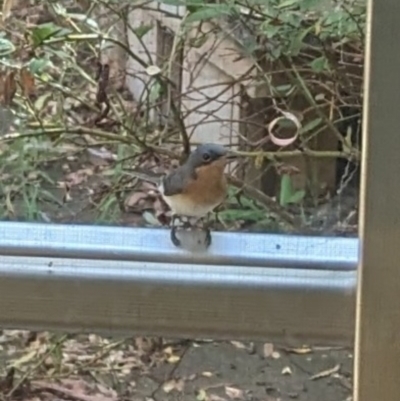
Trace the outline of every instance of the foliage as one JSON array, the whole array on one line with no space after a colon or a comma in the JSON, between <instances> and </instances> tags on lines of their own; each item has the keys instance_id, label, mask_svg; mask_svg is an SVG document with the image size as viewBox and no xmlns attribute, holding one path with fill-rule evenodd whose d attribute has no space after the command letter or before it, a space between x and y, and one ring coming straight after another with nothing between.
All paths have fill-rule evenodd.
<instances>
[{"instance_id":1,"label":"foliage","mask_svg":"<svg viewBox=\"0 0 400 401\"><path fill-rule=\"evenodd\" d=\"M4 162L0 170L3 180L0 205L2 217L38 219L59 219L59 211L67 208L65 200L89 198L81 212L95 209L94 219L112 223L126 216L125 198L130 194L135 183L126 171L127 167L138 164L161 165L168 169L170 159L182 156L173 145L183 144L184 154L189 150L189 127L185 127L185 116L192 112L179 110L179 97L193 94L172 95L172 72L175 55L188 46L201 47L212 33L199 30L197 37L186 37L190 30L207 22L218 23L222 29L227 28L241 46L245 56L253 60L259 79L269 87L272 103L267 112L270 121L285 112L296 112L302 123L299 138L287 149L265 147L265 141L255 144L247 143L245 155L253 159L259 168L271 163L275 166L290 165L291 156L304 155L311 158L341 157L353 162L358 160L359 150L353 132L343 131L342 125L360 115L362 86L363 36L365 25L365 5L357 2L323 3L312 0L254 0L211 2L200 0L159 0L165 4L186 6L186 12L174 41L172 52L165 60L148 60L132 51L113 31L116 20L126 20L126 9L144 6L108 0L96 0L85 8L85 2L22 1L19 9L13 8L10 1L3 2L3 24L0 34L0 85L2 125L0 144L0 157ZM148 72L147 95L133 101L128 93L113 83L108 64L101 60L110 47L119 47ZM283 211L290 203L303 204L307 199L304 193L294 188L290 175L278 172L281 176L280 204ZM238 214L234 203L224 212L227 221L247 219L259 221L264 209L258 205L259 215L251 202ZM313 149L315 138L328 132L338 138L341 147L324 152ZM154 25L143 24L133 27L127 25L127 32L142 42L155 29ZM160 110L162 102L166 102L171 120L155 125L151 115ZM56 211L49 216L41 210L43 202L51 203ZM307 100L302 110L296 110L296 102L300 96ZM112 23L104 24L105 13ZM263 203L262 196L257 201Z\"/></svg>"}]
</instances>

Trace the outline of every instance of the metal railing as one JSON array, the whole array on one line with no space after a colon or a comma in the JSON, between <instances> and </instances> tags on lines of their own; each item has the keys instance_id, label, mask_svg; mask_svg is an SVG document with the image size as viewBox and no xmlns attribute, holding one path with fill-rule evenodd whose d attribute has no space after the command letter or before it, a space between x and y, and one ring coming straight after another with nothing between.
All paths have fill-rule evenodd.
<instances>
[{"instance_id":1,"label":"metal railing","mask_svg":"<svg viewBox=\"0 0 400 401\"><path fill-rule=\"evenodd\" d=\"M0 224L0 278L1 326L36 329L42 328L75 331L98 331L112 334L141 333L174 336L259 339L265 338L292 343L314 342L334 344L350 344L353 338L358 240L350 238L335 238L238 233L214 233L212 246L207 253L192 253L175 248L170 242L168 230L158 229L6 222Z\"/></svg>"}]
</instances>

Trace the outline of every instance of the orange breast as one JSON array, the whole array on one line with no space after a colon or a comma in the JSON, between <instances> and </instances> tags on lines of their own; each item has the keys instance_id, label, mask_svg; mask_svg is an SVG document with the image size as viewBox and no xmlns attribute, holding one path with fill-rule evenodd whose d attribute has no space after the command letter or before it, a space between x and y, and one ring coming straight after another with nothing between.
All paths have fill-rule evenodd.
<instances>
[{"instance_id":1,"label":"orange breast","mask_svg":"<svg viewBox=\"0 0 400 401\"><path fill-rule=\"evenodd\" d=\"M214 208L220 204L225 198L227 191L227 182L224 174L224 170L226 163L224 159L221 159L211 164L200 167L196 169L197 178L191 181L184 192L186 196L196 203Z\"/></svg>"},{"instance_id":2,"label":"orange breast","mask_svg":"<svg viewBox=\"0 0 400 401\"><path fill-rule=\"evenodd\" d=\"M224 201L227 191L227 184L224 172L226 161L222 159L208 165L206 165L196 169L196 179L193 179L188 182L183 192L175 195L163 197L170 207L174 214L200 218L206 215Z\"/></svg>"}]
</instances>

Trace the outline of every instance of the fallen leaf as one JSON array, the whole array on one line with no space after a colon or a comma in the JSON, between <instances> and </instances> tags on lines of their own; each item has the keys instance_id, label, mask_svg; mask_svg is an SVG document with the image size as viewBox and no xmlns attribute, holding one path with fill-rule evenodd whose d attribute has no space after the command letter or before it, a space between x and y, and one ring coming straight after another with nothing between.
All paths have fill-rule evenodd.
<instances>
[{"instance_id":1,"label":"fallen leaf","mask_svg":"<svg viewBox=\"0 0 400 401\"><path fill-rule=\"evenodd\" d=\"M310 380L315 380L327 377L332 375L336 373L340 370L341 365L339 364L337 364L337 365L330 369L325 370L318 373L310 377Z\"/></svg>"},{"instance_id":2,"label":"fallen leaf","mask_svg":"<svg viewBox=\"0 0 400 401\"><path fill-rule=\"evenodd\" d=\"M35 80L33 74L31 74L29 70L25 68L22 68L20 72L20 81L24 96L26 97L30 97L35 91Z\"/></svg>"},{"instance_id":3,"label":"fallen leaf","mask_svg":"<svg viewBox=\"0 0 400 401\"><path fill-rule=\"evenodd\" d=\"M244 397L244 395L243 390L233 387L227 386L225 388L225 392L228 396L229 398L234 399L243 399Z\"/></svg>"},{"instance_id":4,"label":"fallen leaf","mask_svg":"<svg viewBox=\"0 0 400 401\"><path fill-rule=\"evenodd\" d=\"M176 355L170 355L172 356L168 357L167 361L172 364L176 363L180 360L180 356Z\"/></svg>"},{"instance_id":5,"label":"fallen leaf","mask_svg":"<svg viewBox=\"0 0 400 401\"><path fill-rule=\"evenodd\" d=\"M265 358L271 357L274 351L274 347L273 344L269 343L265 343L263 347L263 354Z\"/></svg>"},{"instance_id":6,"label":"fallen leaf","mask_svg":"<svg viewBox=\"0 0 400 401\"><path fill-rule=\"evenodd\" d=\"M128 207L133 207L137 205L140 201L147 198L147 194L143 192L134 192L126 198L125 202L125 206Z\"/></svg>"},{"instance_id":7,"label":"fallen leaf","mask_svg":"<svg viewBox=\"0 0 400 401\"><path fill-rule=\"evenodd\" d=\"M208 371L205 371L200 374L204 377L212 377L213 375L213 373Z\"/></svg>"},{"instance_id":8,"label":"fallen leaf","mask_svg":"<svg viewBox=\"0 0 400 401\"><path fill-rule=\"evenodd\" d=\"M143 212L142 216L146 222L152 226L161 226L161 224L158 220L151 212L147 211Z\"/></svg>"},{"instance_id":9,"label":"fallen leaf","mask_svg":"<svg viewBox=\"0 0 400 401\"><path fill-rule=\"evenodd\" d=\"M155 194L157 191L157 185L155 183L144 181L141 182L141 187L142 189L150 192L151 191L153 191Z\"/></svg>"},{"instance_id":10,"label":"fallen leaf","mask_svg":"<svg viewBox=\"0 0 400 401\"><path fill-rule=\"evenodd\" d=\"M42 381L32 381L31 383L32 387L56 396L57 399L61 398L60 393L69 398L82 401L117 401L118 397L114 390L102 388L105 393L100 392L101 389L83 381L78 379L62 379L59 384Z\"/></svg>"},{"instance_id":11,"label":"fallen leaf","mask_svg":"<svg viewBox=\"0 0 400 401\"><path fill-rule=\"evenodd\" d=\"M66 175L66 180L70 186L75 186L80 184L86 181L89 176L93 175L93 169L89 168L84 168L70 173Z\"/></svg>"},{"instance_id":12,"label":"fallen leaf","mask_svg":"<svg viewBox=\"0 0 400 401\"><path fill-rule=\"evenodd\" d=\"M2 88L3 90L3 105L8 106L10 106L13 99L15 95L17 88L15 78L15 71L10 71L6 76L3 82Z\"/></svg>"},{"instance_id":13,"label":"fallen leaf","mask_svg":"<svg viewBox=\"0 0 400 401\"><path fill-rule=\"evenodd\" d=\"M199 389L197 393L196 398L199 401L205 401L207 398L207 394L204 389Z\"/></svg>"},{"instance_id":14,"label":"fallen leaf","mask_svg":"<svg viewBox=\"0 0 400 401\"><path fill-rule=\"evenodd\" d=\"M289 366L285 366L287 367L284 367L282 371L282 375L291 375L292 373L292 371L290 367Z\"/></svg>"},{"instance_id":15,"label":"fallen leaf","mask_svg":"<svg viewBox=\"0 0 400 401\"><path fill-rule=\"evenodd\" d=\"M171 356L169 355L173 355L173 351L174 352L172 347L171 346L167 346L169 347L164 348L163 352L168 355Z\"/></svg>"},{"instance_id":16,"label":"fallen leaf","mask_svg":"<svg viewBox=\"0 0 400 401\"><path fill-rule=\"evenodd\" d=\"M274 351L271 356L272 356L273 359L279 359L280 357L280 353L276 351Z\"/></svg>"},{"instance_id":17,"label":"fallen leaf","mask_svg":"<svg viewBox=\"0 0 400 401\"><path fill-rule=\"evenodd\" d=\"M312 349L308 347L302 347L300 348L291 348L287 349L288 352L301 355L307 354L312 352Z\"/></svg>"},{"instance_id":18,"label":"fallen leaf","mask_svg":"<svg viewBox=\"0 0 400 401\"><path fill-rule=\"evenodd\" d=\"M176 381L177 383L176 387L177 391L182 392L184 388L184 381L182 380L178 380Z\"/></svg>"},{"instance_id":19,"label":"fallen leaf","mask_svg":"<svg viewBox=\"0 0 400 401\"><path fill-rule=\"evenodd\" d=\"M178 380L172 379L174 380L170 380L164 383L162 387L165 393L169 394L171 392L175 390L175 391L182 392L184 387L184 383L183 380L179 379Z\"/></svg>"},{"instance_id":20,"label":"fallen leaf","mask_svg":"<svg viewBox=\"0 0 400 401\"><path fill-rule=\"evenodd\" d=\"M88 337L89 342L93 344L97 344L100 343L101 339L101 337L95 334L90 334Z\"/></svg>"},{"instance_id":21,"label":"fallen leaf","mask_svg":"<svg viewBox=\"0 0 400 401\"><path fill-rule=\"evenodd\" d=\"M247 348L246 345L241 342L237 341L231 341L231 344L237 348L240 349L245 349Z\"/></svg>"},{"instance_id":22,"label":"fallen leaf","mask_svg":"<svg viewBox=\"0 0 400 401\"><path fill-rule=\"evenodd\" d=\"M226 401L226 399L215 394L209 394L208 398L209 398L210 401Z\"/></svg>"},{"instance_id":23,"label":"fallen leaf","mask_svg":"<svg viewBox=\"0 0 400 401\"><path fill-rule=\"evenodd\" d=\"M35 350L23 355L23 356L16 360L12 362L10 366L16 368L29 362L37 356L38 352L37 350Z\"/></svg>"},{"instance_id":24,"label":"fallen leaf","mask_svg":"<svg viewBox=\"0 0 400 401\"><path fill-rule=\"evenodd\" d=\"M14 0L3 0L2 14L2 18L3 22L11 15L11 11L13 7Z\"/></svg>"},{"instance_id":25,"label":"fallen leaf","mask_svg":"<svg viewBox=\"0 0 400 401\"><path fill-rule=\"evenodd\" d=\"M109 151L108 149L104 148L97 149L93 148L88 148L87 151L91 157L92 155L95 159L96 158L108 161L113 161L117 160L117 155Z\"/></svg>"}]
</instances>

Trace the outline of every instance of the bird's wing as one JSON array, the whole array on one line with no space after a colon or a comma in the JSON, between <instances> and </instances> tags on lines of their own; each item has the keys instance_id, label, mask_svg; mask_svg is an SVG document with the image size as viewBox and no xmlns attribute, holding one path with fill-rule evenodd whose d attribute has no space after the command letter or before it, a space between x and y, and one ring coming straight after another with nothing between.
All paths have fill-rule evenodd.
<instances>
[{"instance_id":1,"label":"bird's wing","mask_svg":"<svg viewBox=\"0 0 400 401\"><path fill-rule=\"evenodd\" d=\"M169 175L163 179L163 188L165 196L171 196L176 195L182 193L186 185L192 180L196 178L196 174L183 166L182 166Z\"/></svg>"}]
</instances>

